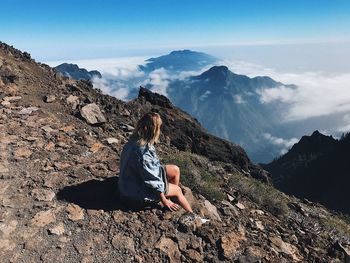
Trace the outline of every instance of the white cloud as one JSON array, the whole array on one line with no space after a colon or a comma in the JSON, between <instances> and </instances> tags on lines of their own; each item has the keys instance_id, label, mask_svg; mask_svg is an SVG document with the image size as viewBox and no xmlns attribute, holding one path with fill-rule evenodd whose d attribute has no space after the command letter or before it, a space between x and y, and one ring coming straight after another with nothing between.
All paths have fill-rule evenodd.
<instances>
[{"instance_id":1,"label":"white cloud","mask_svg":"<svg viewBox=\"0 0 350 263\"><path fill-rule=\"evenodd\" d=\"M208 90L204 92L199 98L200 101L202 101L206 98L212 93L210 92L212 91Z\"/></svg>"},{"instance_id":2,"label":"white cloud","mask_svg":"<svg viewBox=\"0 0 350 263\"><path fill-rule=\"evenodd\" d=\"M278 102L284 103L286 111L284 115L286 121L302 120L312 117L324 116L336 113L350 111L350 73L332 74L327 74L324 72L310 72L300 73L280 72L270 68L266 68L252 63L224 61L234 73L249 75L250 77L261 76L268 76L277 81L287 84L294 84L298 86L295 88L282 85L276 88L262 89L258 92L261 102L265 103Z\"/></svg>"},{"instance_id":3,"label":"white cloud","mask_svg":"<svg viewBox=\"0 0 350 263\"><path fill-rule=\"evenodd\" d=\"M126 100L128 99L129 91L129 87L121 84L122 83L116 82L110 82L103 78L97 78L97 77L92 79L93 84L94 88L102 90L103 93L110 95L122 100Z\"/></svg>"},{"instance_id":4,"label":"white cloud","mask_svg":"<svg viewBox=\"0 0 350 263\"><path fill-rule=\"evenodd\" d=\"M158 93L166 96L167 94L167 88L170 81L170 76L167 71L163 68L159 68L149 73L149 78L144 81L144 84L150 83L152 86L151 90Z\"/></svg>"},{"instance_id":5,"label":"white cloud","mask_svg":"<svg viewBox=\"0 0 350 263\"><path fill-rule=\"evenodd\" d=\"M233 96L234 102L237 104L243 104L247 102L244 100L242 95L241 94L237 94Z\"/></svg>"},{"instance_id":6,"label":"white cloud","mask_svg":"<svg viewBox=\"0 0 350 263\"><path fill-rule=\"evenodd\" d=\"M280 138L274 136L269 133L264 133L263 136L264 140L265 139L272 144L280 147L281 148L280 152L281 154L285 154L293 145L299 141L299 139L295 138L286 139Z\"/></svg>"}]
</instances>

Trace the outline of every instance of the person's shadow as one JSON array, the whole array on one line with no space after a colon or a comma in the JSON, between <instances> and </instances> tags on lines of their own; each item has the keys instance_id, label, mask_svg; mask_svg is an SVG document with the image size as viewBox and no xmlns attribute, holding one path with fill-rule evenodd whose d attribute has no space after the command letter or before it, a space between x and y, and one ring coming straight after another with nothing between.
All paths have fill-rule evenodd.
<instances>
[{"instance_id":1,"label":"person's shadow","mask_svg":"<svg viewBox=\"0 0 350 263\"><path fill-rule=\"evenodd\" d=\"M57 199L60 200L76 204L83 208L88 209L109 211L118 210L129 211L127 210L137 211L146 209L151 208L158 207L157 205L153 205L150 207L140 206L136 206L121 199L119 194L118 187L118 177L113 177L102 180L98 180L94 179L75 185L66 186L57 193Z\"/></svg>"}]
</instances>

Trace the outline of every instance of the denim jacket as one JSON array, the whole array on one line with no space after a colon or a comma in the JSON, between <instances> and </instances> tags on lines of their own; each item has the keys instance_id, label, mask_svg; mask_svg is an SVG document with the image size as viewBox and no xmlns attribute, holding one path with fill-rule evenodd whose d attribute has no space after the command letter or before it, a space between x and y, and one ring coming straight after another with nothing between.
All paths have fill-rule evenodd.
<instances>
[{"instance_id":1,"label":"denim jacket","mask_svg":"<svg viewBox=\"0 0 350 263\"><path fill-rule=\"evenodd\" d=\"M136 141L131 139L127 143L124 147L121 156L120 162L119 189L121 196L134 200L157 201L160 199L160 193L165 191L165 186L162 177L162 168L154 146L152 145L139 146Z\"/></svg>"}]
</instances>

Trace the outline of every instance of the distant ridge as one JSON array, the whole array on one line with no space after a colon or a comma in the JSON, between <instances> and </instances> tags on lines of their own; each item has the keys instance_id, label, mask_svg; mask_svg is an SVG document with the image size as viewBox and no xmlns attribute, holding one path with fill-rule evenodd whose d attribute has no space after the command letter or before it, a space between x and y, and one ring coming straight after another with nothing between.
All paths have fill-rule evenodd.
<instances>
[{"instance_id":1,"label":"distant ridge","mask_svg":"<svg viewBox=\"0 0 350 263\"><path fill-rule=\"evenodd\" d=\"M206 66L211 65L216 63L220 60L215 57L202 52L198 52L185 49L186 50L179 50L170 52L169 54L153 58L147 59L145 65L140 65L139 69L145 72L150 72L157 69L163 68L167 70L175 72L186 71L190 71L203 69Z\"/></svg>"},{"instance_id":2,"label":"distant ridge","mask_svg":"<svg viewBox=\"0 0 350 263\"><path fill-rule=\"evenodd\" d=\"M64 63L54 67L55 70L64 76L75 80L82 80L80 79L86 80L90 80L95 77L99 78L103 78L100 72L96 70L89 71L84 68L80 68L78 65L74 64L66 63Z\"/></svg>"}]
</instances>

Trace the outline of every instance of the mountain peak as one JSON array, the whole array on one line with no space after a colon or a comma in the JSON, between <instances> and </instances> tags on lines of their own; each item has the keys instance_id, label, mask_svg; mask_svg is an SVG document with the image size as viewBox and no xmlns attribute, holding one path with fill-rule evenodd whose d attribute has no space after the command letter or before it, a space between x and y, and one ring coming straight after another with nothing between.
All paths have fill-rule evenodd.
<instances>
[{"instance_id":1,"label":"mountain peak","mask_svg":"<svg viewBox=\"0 0 350 263\"><path fill-rule=\"evenodd\" d=\"M173 51L168 54L157 57L150 58L145 61L147 63L144 65L139 65L139 69L145 72L150 72L157 69L162 68L171 71L180 72L178 71L200 70L204 67L215 63L219 60L217 58L205 53L186 49L182 50L177 50Z\"/></svg>"}]
</instances>

